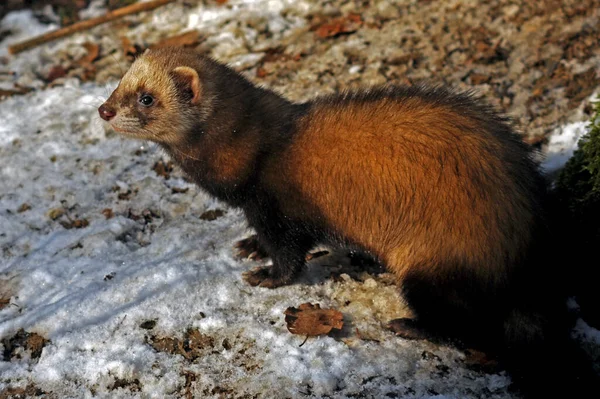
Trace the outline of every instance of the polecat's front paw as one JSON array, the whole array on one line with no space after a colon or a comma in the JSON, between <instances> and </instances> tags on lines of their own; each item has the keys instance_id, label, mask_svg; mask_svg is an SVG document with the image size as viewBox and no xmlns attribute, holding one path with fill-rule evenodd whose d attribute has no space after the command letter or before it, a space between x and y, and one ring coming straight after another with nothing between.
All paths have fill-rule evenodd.
<instances>
[{"instance_id":1,"label":"polecat's front paw","mask_svg":"<svg viewBox=\"0 0 600 399\"><path fill-rule=\"evenodd\" d=\"M259 261L269 257L268 253L263 249L258 240L257 235L253 235L237 242L234 246L237 250L236 257L244 259L249 259Z\"/></svg>"},{"instance_id":2,"label":"polecat's front paw","mask_svg":"<svg viewBox=\"0 0 600 399\"><path fill-rule=\"evenodd\" d=\"M268 288L275 288L289 284L289 279L272 277L273 266L261 266L260 267L256 267L242 274L243 279L252 286L258 286Z\"/></svg>"}]
</instances>

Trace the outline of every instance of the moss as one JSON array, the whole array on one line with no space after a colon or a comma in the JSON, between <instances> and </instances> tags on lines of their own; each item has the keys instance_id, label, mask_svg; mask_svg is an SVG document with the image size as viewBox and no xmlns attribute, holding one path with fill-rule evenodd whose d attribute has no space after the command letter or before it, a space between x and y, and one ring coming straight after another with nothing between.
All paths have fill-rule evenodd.
<instances>
[{"instance_id":1,"label":"moss","mask_svg":"<svg viewBox=\"0 0 600 399\"><path fill-rule=\"evenodd\" d=\"M600 243L600 101L595 103L595 110L590 122L590 131L578 143L579 147L558 176L556 184L556 192L558 201L565 207L572 225L577 226L579 231L577 235L586 242L595 243Z\"/></svg>"},{"instance_id":2,"label":"moss","mask_svg":"<svg viewBox=\"0 0 600 399\"><path fill-rule=\"evenodd\" d=\"M560 210L558 218L561 231L559 233L568 251L568 259L564 260L573 280L574 293L583 311L584 320L600 329L600 306L598 306L598 285L600 277L600 268L596 266L600 244L600 101L595 103L594 115L590 121L589 132L578 143L579 148L560 173L557 179L555 187L556 199Z\"/></svg>"}]
</instances>

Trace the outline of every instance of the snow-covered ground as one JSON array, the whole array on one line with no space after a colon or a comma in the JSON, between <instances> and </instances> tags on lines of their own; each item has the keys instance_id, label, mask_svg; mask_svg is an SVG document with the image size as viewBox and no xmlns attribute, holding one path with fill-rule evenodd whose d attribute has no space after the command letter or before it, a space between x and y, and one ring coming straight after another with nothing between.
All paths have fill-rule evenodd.
<instances>
[{"instance_id":1,"label":"snow-covered ground","mask_svg":"<svg viewBox=\"0 0 600 399\"><path fill-rule=\"evenodd\" d=\"M549 139L544 152L545 159L542 165L547 173L553 173L559 171L571 157L578 146L578 140L587 133L589 122L574 122L566 125L555 130Z\"/></svg>"},{"instance_id":2,"label":"snow-covered ground","mask_svg":"<svg viewBox=\"0 0 600 399\"><path fill-rule=\"evenodd\" d=\"M153 144L125 140L105 132L95 109L117 84L102 86L70 80L63 86L5 99L0 105L0 296L11 301L0 310L0 337L5 358L0 359L0 389L31 386L61 398L108 397L320 397L507 398L510 380L503 372L487 374L467 368L461 351L428 343L403 340L382 328L385 322L406 312L395 287L382 277L327 278L341 267L333 257L315 260L298 284L273 290L247 287L240 274L256 263L236 259L231 244L249 234L241 214L217 202L189 183L175 170L168 179L155 173L154 164L166 156ZM343 312L346 325L341 334L307 339L289 333L284 322L284 309L311 301ZM165 338L183 340L190 328L204 334L206 341L193 359L164 350L156 343ZM10 348L12 338L21 329L48 339L38 359L22 348ZM222 209L226 212L212 221L201 217L208 210ZM580 322L588 337L596 338L599 334Z\"/></svg>"}]
</instances>

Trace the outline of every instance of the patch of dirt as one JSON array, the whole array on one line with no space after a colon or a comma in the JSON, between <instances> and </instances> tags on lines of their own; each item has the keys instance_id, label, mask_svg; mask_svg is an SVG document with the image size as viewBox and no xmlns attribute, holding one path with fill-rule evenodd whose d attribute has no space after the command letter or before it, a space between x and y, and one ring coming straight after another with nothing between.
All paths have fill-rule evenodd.
<instances>
[{"instance_id":1,"label":"patch of dirt","mask_svg":"<svg viewBox=\"0 0 600 399\"><path fill-rule=\"evenodd\" d=\"M170 179L171 175L171 172L173 172L174 166L173 162L169 160L170 161L165 161L161 159L154 164L153 169L158 176L161 176L166 180Z\"/></svg>"},{"instance_id":2,"label":"patch of dirt","mask_svg":"<svg viewBox=\"0 0 600 399\"><path fill-rule=\"evenodd\" d=\"M213 337L203 334L197 329L188 329L184 335L183 339L153 336L149 337L148 342L156 351L182 356L188 360L192 361L201 356L207 351L212 350L215 346L215 340Z\"/></svg>"},{"instance_id":3,"label":"patch of dirt","mask_svg":"<svg viewBox=\"0 0 600 399\"><path fill-rule=\"evenodd\" d=\"M156 320L146 320L140 324L140 328L144 329L149 330L153 329L156 325Z\"/></svg>"},{"instance_id":4,"label":"patch of dirt","mask_svg":"<svg viewBox=\"0 0 600 399\"><path fill-rule=\"evenodd\" d=\"M137 379L130 380L117 378L114 382L110 387L107 388L110 390L115 390L121 388L128 390L131 392L140 392L141 388L140 381Z\"/></svg>"},{"instance_id":5,"label":"patch of dirt","mask_svg":"<svg viewBox=\"0 0 600 399\"><path fill-rule=\"evenodd\" d=\"M10 304L10 297L6 297L0 296L0 310L3 309Z\"/></svg>"},{"instance_id":6,"label":"patch of dirt","mask_svg":"<svg viewBox=\"0 0 600 399\"><path fill-rule=\"evenodd\" d=\"M10 305L11 298L14 296L17 291L17 286L20 280L17 274L6 273L8 274L0 274L0 310L5 308Z\"/></svg>"},{"instance_id":7,"label":"patch of dirt","mask_svg":"<svg viewBox=\"0 0 600 399\"><path fill-rule=\"evenodd\" d=\"M4 347L3 358L4 361L12 361L27 358L36 363L37 363L42 353L43 348L51 341L34 332L27 332L21 328L15 335L9 338L5 338L2 342Z\"/></svg>"},{"instance_id":8,"label":"patch of dirt","mask_svg":"<svg viewBox=\"0 0 600 399\"><path fill-rule=\"evenodd\" d=\"M226 213L224 210L220 209L216 209L212 210L208 210L201 214L199 218L202 220L209 221L213 221L220 217L222 217Z\"/></svg>"},{"instance_id":9,"label":"patch of dirt","mask_svg":"<svg viewBox=\"0 0 600 399\"><path fill-rule=\"evenodd\" d=\"M239 398L250 398L257 397L234 388L235 382L230 380L228 376L243 374L250 378L257 372L262 369L262 360L256 358L254 352L255 342L242 338L240 333L223 337L204 334L195 328L190 328L180 337L152 335L146 337L146 342L157 351L173 355L181 355L186 361L180 372L184 382L179 388L177 397L186 398L206 397ZM219 370L217 376L209 365L223 362L223 356L227 359L226 364ZM147 321L139 327L146 329Z\"/></svg>"},{"instance_id":10,"label":"patch of dirt","mask_svg":"<svg viewBox=\"0 0 600 399\"><path fill-rule=\"evenodd\" d=\"M42 396L48 394L40 389L32 385L28 385L27 387L23 388L7 388L1 391L0 392L0 399L23 399Z\"/></svg>"}]
</instances>

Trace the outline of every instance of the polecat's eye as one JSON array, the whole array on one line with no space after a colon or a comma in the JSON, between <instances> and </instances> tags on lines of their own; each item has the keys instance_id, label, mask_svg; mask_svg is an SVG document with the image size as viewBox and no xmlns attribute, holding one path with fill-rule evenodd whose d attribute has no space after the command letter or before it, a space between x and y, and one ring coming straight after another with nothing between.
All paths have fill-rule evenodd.
<instances>
[{"instance_id":1,"label":"polecat's eye","mask_svg":"<svg viewBox=\"0 0 600 399\"><path fill-rule=\"evenodd\" d=\"M143 105L147 107L152 105L154 102L154 98L146 93L139 98L138 102Z\"/></svg>"}]
</instances>

